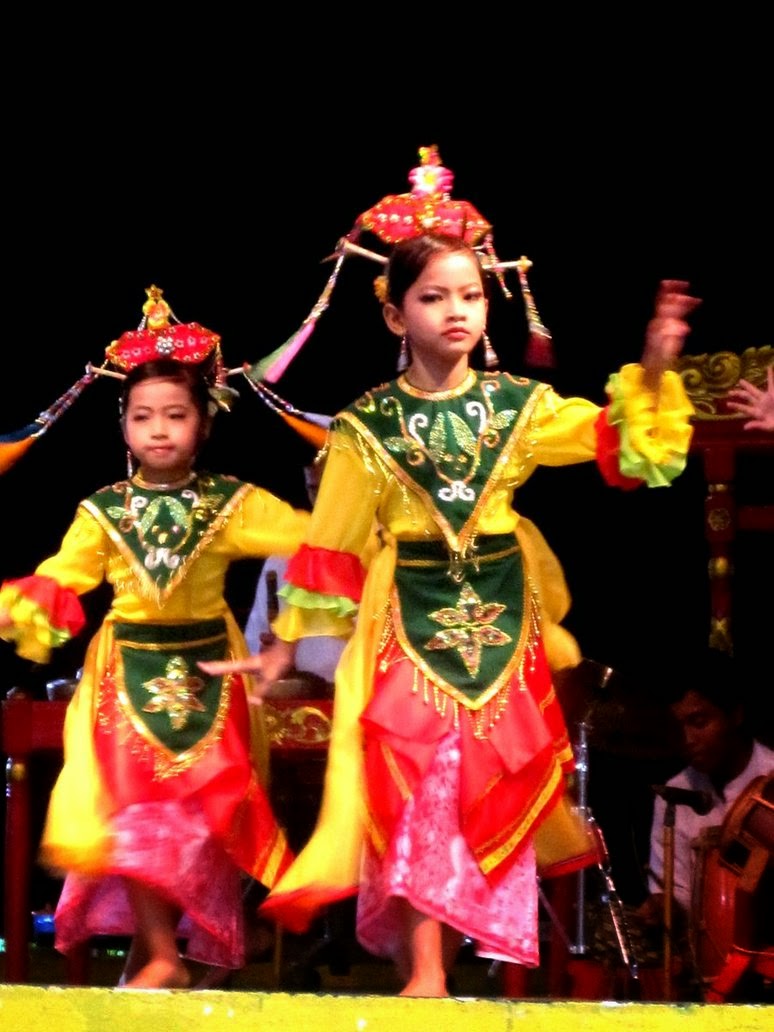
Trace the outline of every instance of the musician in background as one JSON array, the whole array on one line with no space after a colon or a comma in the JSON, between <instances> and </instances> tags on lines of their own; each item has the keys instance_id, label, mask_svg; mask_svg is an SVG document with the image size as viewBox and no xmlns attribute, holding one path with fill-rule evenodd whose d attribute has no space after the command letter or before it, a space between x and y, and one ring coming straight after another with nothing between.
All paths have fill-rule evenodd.
<instances>
[{"instance_id":1,"label":"musician in background","mask_svg":"<svg viewBox=\"0 0 774 1032\"><path fill-rule=\"evenodd\" d=\"M254 601L245 628L245 638L250 652L254 654L271 644L274 638L270 623L284 606L284 601L277 593L284 583L284 576L287 565L287 557L275 556L267 557L263 565L256 589ZM311 675L312 680L321 679L331 691L336 667L347 639L326 636L318 636L300 639L295 658L296 673ZM324 462L308 464L304 468L304 479L310 506L314 507Z\"/></svg>"},{"instance_id":2,"label":"musician in background","mask_svg":"<svg viewBox=\"0 0 774 1032\"><path fill-rule=\"evenodd\" d=\"M671 711L679 726L688 765L667 782L667 787L686 791L672 796L685 800L675 804L674 849L674 900L684 917L690 913L696 849L692 848L705 828L721 825L734 803L755 778L774 772L774 751L754 738L744 702L742 678L733 658L717 650L709 648L699 663L694 663L675 682ZM663 834L666 800L658 795L655 800L651 836L649 868L649 896L640 908L640 916L657 923L663 913L664 859Z\"/></svg>"}]
</instances>

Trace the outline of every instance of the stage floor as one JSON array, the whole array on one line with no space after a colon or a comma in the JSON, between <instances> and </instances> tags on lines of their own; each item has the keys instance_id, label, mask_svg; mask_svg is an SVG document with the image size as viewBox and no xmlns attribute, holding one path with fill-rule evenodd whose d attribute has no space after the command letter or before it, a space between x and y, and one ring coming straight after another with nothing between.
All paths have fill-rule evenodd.
<instances>
[{"instance_id":1,"label":"stage floor","mask_svg":"<svg viewBox=\"0 0 774 1032\"><path fill-rule=\"evenodd\" d=\"M324 1030L363 1032L427 1032L428 1028L448 1032L512 1032L519 1024L534 1032L634 1032L756 1032L774 1029L774 1006L767 1003L715 1005L687 1002L673 1004L639 999L546 999L543 970L528 971L522 998L509 998L504 969L463 950L454 973L453 998L440 1000L407 999L397 996L398 987L392 965L359 952L345 956L312 957L309 938L286 937L282 942L281 965L270 941L263 956L234 973L224 987L183 991L115 989L123 963L119 942L93 950L89 960L88 987L68 987L65 960L47 944L30 945L30 985L4 983L4 954L0 953L0 1030L11 1032L38 1032L39 1028L67 1032L134 1032L142 1026L172 1032L210 1031L317 1032ZM195 977L205 970L192 965Z\"/></svg>"},{"instance_id":2,"label":"stage floor","mask_svg":"<svg viewBox=\"0 0 774 1032\"><path fill-rule=\"evenodd\" d=\"M444 1032L511 1032L519 1026L537 1032L649 1032L758 1032L774 1027L774 1008L758 1005L730 1005L508 1000L454 998L437 1000L350 994L225 991L126 990L102 988L74 988L0 984L0 1029L16 1032L36 1032L43 1028L60 1032L135 1032L140 1027L175 1032L205 1029L209 1032L313 1032L346 1030L350 1032L427 1032L428 1028Z\"/></svg>"}]
</instances>

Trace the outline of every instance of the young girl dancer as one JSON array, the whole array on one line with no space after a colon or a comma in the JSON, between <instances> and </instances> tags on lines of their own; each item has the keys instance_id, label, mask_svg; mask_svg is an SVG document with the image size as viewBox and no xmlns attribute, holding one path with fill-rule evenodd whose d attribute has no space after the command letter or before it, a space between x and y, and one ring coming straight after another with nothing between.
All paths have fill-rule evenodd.
<instances>
[{"instance_id":1,"label":"young girl dancer","mask_svg":"<svg viewBox=\"0 0 774 1032\"><path fill-rule=\"evenodd\" d=\"M57 554L41 563L34 575L5 584L0 592L0 632L23 657L45 663L51 647L70 639L85 623L78 597L107 579L114 591L111 609L88 648L83 674L66 714L64 767L52 793L40 857L49 868L67 875L55 916L56 947L64 953L96 934L132 934L133 939L122 983L129 987L187 987L191 976L178 950L178 939L187 939L186 957L206 964L238 969L244 962L241 871L270 887L289 864L290 852L270 809L265 789L267 750L258 708L248 705L249 677L203 675L196 660L244 656L248 650L223 594L228 564L240 558L292 553L302 539L309 517L256 486L196 469L196 454L209 433L211 397L204 364L163 358L139 363L128 373L123 390L121 422L127 446L138 465L135 473L83 500Z\"/></svg>"},{"instance_id":2,"label":"young girl dancer","mask_svg":"<svg viewBox=\"0 0 774 1032\"><path fill-rule=\"evenodd\" d=\"M585 862L564 790L574 759L550 673L580 658L558 624L568 608L560 569L535 528L512 508L514 494L537 467L596 460L605 479L620 486L666 485L682 470L690 437L690 407L678 376L667 370L689 330L684 317L698 304L681 281L662 282L642 359L611 377L605 409L579 398L562 399L548 385L512 375L471 370L469 356L485 335L487 302L478 254L457 236L425 234L396 244L389 260L384 318L401 343L408 367L398 379L370 391L338 415L330 436L325 470L307 539L287 569L289 610L274 624L280 639L273 652L245 661L207 664L208 671L252 670L264 686L288 665L296 638L309 634L353 634L337 670L334 720L323 803L315 834L265 902L263 911L298 932L324 904L359 890L357 937L370 952L395 959L406 996L445 996L446 976L464 935L475 941L480 954L532 966L538 964L538 870L548 861L572 867ZM375 516L382 529L382 548L365 574L357 559Z\"/></svg>"}]
</instances>

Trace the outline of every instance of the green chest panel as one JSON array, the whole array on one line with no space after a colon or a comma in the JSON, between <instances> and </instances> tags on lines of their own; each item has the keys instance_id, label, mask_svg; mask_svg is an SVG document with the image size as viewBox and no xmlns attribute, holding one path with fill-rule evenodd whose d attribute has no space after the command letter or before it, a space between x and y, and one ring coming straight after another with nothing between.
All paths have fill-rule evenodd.
<instances>
[{"instance_id":1,"label":"green chest panel","mask_svg":"<svg viewBox=\"0 0 774 1032\"><path fill-rule=\"evenodd\" d=\"M102 525L137 575L140 583L150 587L148 593L160 598L168 594L184 575L187 566L231 512L238 498L248 486L233 478L200 473L188 486L170 491L142 488L132 481L119 482L96 493L82 504Z\"/></svg>"},{"instance_id":2,"label":"green chest panel","mask_svg":"<svg viewBox=\"0 0 774 1032\"><path fill-rule=\"evenodd\" d=\"M434 394L416 391L402 378L371 391L341 413L339 419L354 425L399 477L423 496L440 526L449 528L449 536L455 540L471 527L496 478L494 474L498 463L506 458L518 435L530 399L538 386L536 382L507 375L471 372L463 385L458 390Z\"/></svg>"}]
</instances>

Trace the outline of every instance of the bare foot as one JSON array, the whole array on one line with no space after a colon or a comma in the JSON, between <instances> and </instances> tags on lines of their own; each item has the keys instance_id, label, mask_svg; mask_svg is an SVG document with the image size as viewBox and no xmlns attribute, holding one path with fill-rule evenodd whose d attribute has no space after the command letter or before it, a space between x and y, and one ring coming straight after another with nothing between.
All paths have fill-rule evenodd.
<instances>
[{"instance_id":1,"label":"bare foot","mask_svg":"<svg viewBox=\"0 0 774 1032\"><path fill-rule=\"evenodd\" d=\"M423 997L449 997L444 977L438 979L423 977L418 977L411 979L399 994L400 996Z\"/></svg>"},{"instance_id":2,"label":"bare foot","mask_svg":"<svg viewBox=\"0 0 774 1032\"><path fill-rule=\"evenodd\" d=\"M156 959L149 962L143 967L131 978L124 982L124 988L133 988L150 989L154 988L185 989L190 986L191 976L184 964L179 960Z\"/></svg>"}]
</instances>

